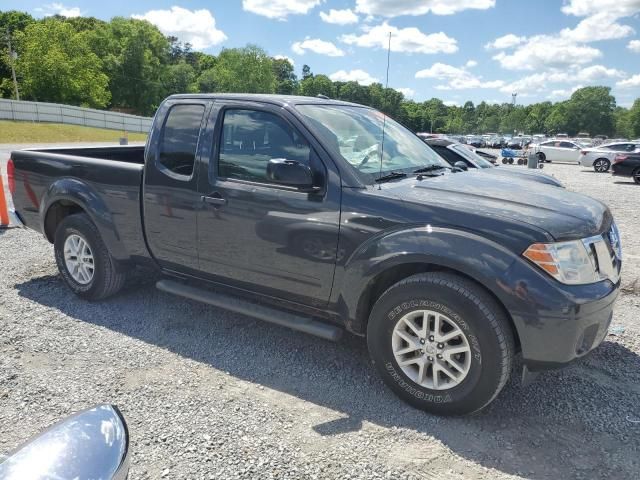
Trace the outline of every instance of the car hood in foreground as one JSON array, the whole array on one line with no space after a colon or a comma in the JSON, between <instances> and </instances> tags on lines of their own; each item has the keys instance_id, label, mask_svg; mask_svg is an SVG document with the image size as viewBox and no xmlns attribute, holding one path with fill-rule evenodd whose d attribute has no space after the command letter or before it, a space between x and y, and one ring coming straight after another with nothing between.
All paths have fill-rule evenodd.
<instances>
[{"instance_id":1,"label":"car hood in foreground","mask_svg":"<svg viewBox=\"0 0 640 480\"><path fill-rule=\"evenodd\" d=\"M455 225L455 218L468 219L469 214L475 217L485 218L487 224L493 220L500 223L509 222L530 225L536 229L545 231L556 240L564 240L584 238L601 233L611 220L608 208L600 202L590 197L553 186L536 183L511 176L502 176L483 171L449 174L433 177L425 177L421 181L412 177L400 181L384 184L383 193L395 196L404 202L427 205L434 210L446 209L451 211L446 222ZM457 225L462 228L468 228L468 225Z\"/></svg>"},{"instance_id":2,"label":"car hood in foreground","mask_svg":"<svg viewBox=\"0 0 640 480\"><path fill-rule=\"evenodd\" d=\"M481 173L488 173L492 175L511 178L517 178L523 180L535 182L542 184L550 185L558 187L565 187L560 181L553 177L538 170L534 170L524 169L516 167L498 166L499 167L482 169Z\"/></svg>"}]
</instances>

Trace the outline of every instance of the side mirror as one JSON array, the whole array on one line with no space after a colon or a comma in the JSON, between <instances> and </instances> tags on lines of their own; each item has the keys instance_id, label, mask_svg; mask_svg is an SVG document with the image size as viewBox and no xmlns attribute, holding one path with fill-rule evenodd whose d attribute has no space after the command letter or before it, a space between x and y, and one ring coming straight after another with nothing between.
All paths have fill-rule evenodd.
<instances>
[{"instance_id":1,"label":"side mirror","mask_svg":"<svg viewBox=\"0 0 640 480\"><path fill-rule=\"evenodd\" d=\"M129 468L129 441L127 427L123 417L115 406L107 405L101 405L78 413L54 425L19 448L0 464L0 478L9 480L28 479L36 480L55 479L87 479L126 480Z\"/></svg>"},{"instance_id":2,"label":"side mirror","mask_svg":"<svg viewBox=\"0 0 640 480\"><path fill-rule=\"evenodd\" d=\"M280 159L272 159L268 161L267 170L267 175L268 179L277 184L295 187L304 191L311 191L315 190L313 184L313 174L310 167L294 160Z\"/></svg>"},{"instance_id":3,"label":"side mirror","mask_svg":"<svg viewBox=\"0 0 640 480\"><path fill-rule=\"evenodd\" d=\"M462 161L459 160L454 163L454 167L464 171L468 170L468 167L466 163Z\"/></svg>"}]
</instances>

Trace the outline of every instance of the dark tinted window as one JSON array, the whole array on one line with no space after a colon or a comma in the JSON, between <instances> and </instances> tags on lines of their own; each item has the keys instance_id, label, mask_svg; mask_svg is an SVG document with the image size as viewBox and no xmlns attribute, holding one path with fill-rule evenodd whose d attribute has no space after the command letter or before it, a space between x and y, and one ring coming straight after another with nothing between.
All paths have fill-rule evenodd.
<instances>
[{"instance_id":1,"label":"dark tinted window","mask_svg":"<svg viewBox=\"0 0 640 480\"><path fill-rule=\"evenodd\" d=\"M576 145L572 143L568 142L560 142L560 145L558 145L562 148L574 148Z\"/></svg>"},{"instance_id":2,"label":"dark tinted window","mask_svg":"<svg viewBox=\"0 0 640 480\"><path fill-rule=\"evenodd\" d=\"M159 152L159 162L169 170L177 174L188 176L192 175L199 134L204 110L204 105L175 105L170 110L164 126Z\"/></svg>"},{"instance_id":3,"label":"dark tinted window","mask_svg":"<svg viewBox=\"0 0 640 480\"><path fill-rule=\"evenodd\" d=\"M265 183L269 181L267 177L267 166L270 159L284 159L297 161L306 165L310 165L310 146L302 136L282 118L277 115L266 112L249 110L228 109L224 115L219 157L218 172L221 177L234 178Z\"/></svg>"}]
</instances>

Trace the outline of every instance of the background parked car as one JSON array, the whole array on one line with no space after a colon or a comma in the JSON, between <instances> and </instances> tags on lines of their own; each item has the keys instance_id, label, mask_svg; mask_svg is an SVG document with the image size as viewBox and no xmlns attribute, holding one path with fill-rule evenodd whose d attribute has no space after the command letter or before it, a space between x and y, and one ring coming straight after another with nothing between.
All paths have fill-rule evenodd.
<instances>
[{"instance_id":1,"label":"background parked car","mask_svg":"<svg viewBox=\"0 0 640 480\"><path fill-rule=\"evenodd\" d=\"M615 157L612 166L612 174L618 176L631 176L636 184L640 184L640 152L634 152L636 153L620 154Z\"/></svg>"},{"instance_id":2,"label":"background parked car","mask_svg":"<svg viewBox=\"0 0 640 480\"><path fill-rule=\"evenodd\" d=\"M622 152L631 152L640 151L640 142L626 142L622 143L610 143L594 147L581 150L579 159L579 163L585 167L593 167L596 172L607 172L609 169L615 157Z\"/></svg>"},{"instance_id":3,"label":"background parked car","mask_svg":"<svg viewBox=\"0 0 640 480\"><path fill-rule=\"evenodd\" d=\"M516 178L520 180L526 180L548 185L563 187L562 183L553 177L536 170L529 170L501 167L497 167L472 151L467 146L447 140L439 139L429 139L425 141L435 152L452 166L457 166L456 163L461 162L465 164L468 170L477 170L504 177Z\"/></svg>"},{"instance_id":4,"label":"background parked car","mask_svg":"<svg viewBox=\"0 0 640 480\"><path fill-rule=\"evenodd\" d=\"M551 162L551 161L572 162L577 162L580 156L580 152L582 148L578 143L572 141L561 139L557 139L549 141L543 142L534 147L540 161Z\"/></svg>"}]
</instances>

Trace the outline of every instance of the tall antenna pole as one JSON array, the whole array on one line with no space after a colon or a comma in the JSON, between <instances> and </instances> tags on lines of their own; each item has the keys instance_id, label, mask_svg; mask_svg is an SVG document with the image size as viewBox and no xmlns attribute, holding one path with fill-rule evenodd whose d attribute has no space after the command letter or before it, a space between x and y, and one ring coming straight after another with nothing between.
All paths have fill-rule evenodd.
<instances>
[{"instance_id":1,"label":"tall antenna pole","mask_svg":"<svg viewBox=\"0 0 640 480\"><path fill-rule=\"evenodd\" d=\"M15 60L14 51L13 53L11 42L11 36L9 31L7 27L6 32L6 38L8 47L9 59L11 68L12 76L16 98L19 102L20 97L17 80L14 66Z\"/></svg>"},{"instance_id":2,"label":"tall antenna pole","mask_svg":"<svg viewBox=\"0 0 640 480\"><path fill-rule=\"evenodd\" d=\"M387 59L386 76L384 96L383 98L386 98L388 88L389 78L390 59L391 37L393 33L389 32ZM382 167L384 148L385 135L386 119L386 115L383 111L383 116L382 139L380 153L380 162L379 177L383 176L382 175ZM379 183L377 188L381 189L381 184Z\"/></svg>"}]
</instances>

